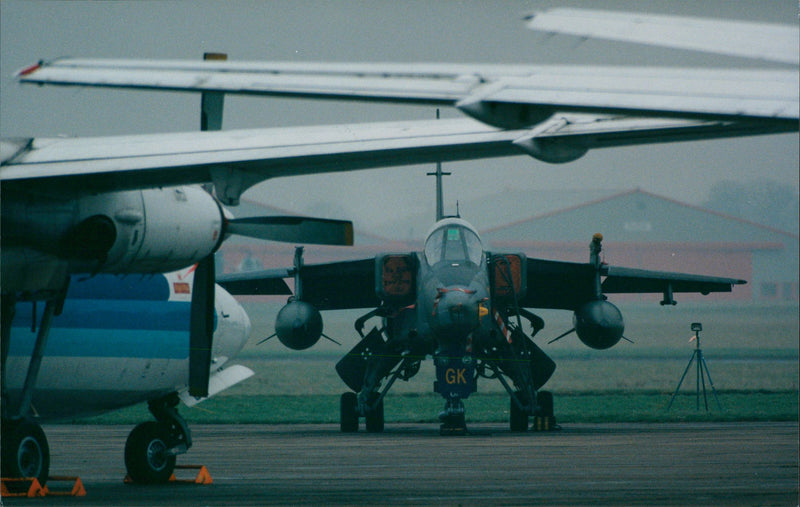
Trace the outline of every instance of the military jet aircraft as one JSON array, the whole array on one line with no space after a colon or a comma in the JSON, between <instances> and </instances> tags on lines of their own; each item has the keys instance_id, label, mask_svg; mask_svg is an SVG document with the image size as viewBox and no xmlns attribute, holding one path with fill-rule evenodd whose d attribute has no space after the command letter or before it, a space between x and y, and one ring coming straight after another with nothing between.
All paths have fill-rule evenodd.
<instances>
[{"instance_id":1,"label":"military jet aircraft","mask_svg":"<svg viewBox=\"0 0 800 507\"><path fill-rule=\"evenodd\" d=\"M498 379L510 396L510 430L527 431L530 416L538 429L554 428L552 393L540 390L555 371L555 364L531 339L545 326L543 320L528 308L560 309L573 311L573 330L584 344L595 349L608 349L623 339L624 321L620 310L606 298L609 293L663 293L662 305L675 305L675 292L728 292L745 280L607 266L601 261L602 235L592 237L588 264L529 258L521 252L486 252L477 231L463 218L443 216L439 182L436 222L428 234L421 252L389 253L370 259L304 266L302 246L297 248L293 268L222 276L217 282L233 294L290 294L283 278L294 277L294 294L276 316L276 333L281 342L293 349L304 349L316 343L324 331L320 310L372 308L354 323L361 340L336 366L337 373L351 390L341 395L341 431L356 432L362 416L369 432L381 432L384 426L384 398L396 380L413 378L425 358L432 357L436 368L435 391L445 399L440 428L441 434L463 434L466 430L464 399L476 391L478 378ZM374 316L381 322L365 334L365 323ZM531 324L530 336L523 331L522 319Z\"/></svg>"}]
</instances>

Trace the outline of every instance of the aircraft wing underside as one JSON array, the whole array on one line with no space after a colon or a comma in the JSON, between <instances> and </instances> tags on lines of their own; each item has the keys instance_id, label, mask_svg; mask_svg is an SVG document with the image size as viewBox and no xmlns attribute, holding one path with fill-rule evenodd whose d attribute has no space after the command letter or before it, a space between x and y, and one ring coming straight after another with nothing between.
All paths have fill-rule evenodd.
<instances>
[{"instance_id":1,"label":"aircraft wing underside","mask_svg":"<svg viewBox=\"0 0 800 507\"><path fill-rule=\"evenodd\" d=\"M302 300L321 310L372 308L380 306L380 302L375 292L375 260L371 258L361 260L337 262L317 265L304 265L301 270ZM281 269L231 274L218 276L216 282L233 295L279 295L290 294L283 278L293 277L295 272L285 269Z\"/></svg>"},{"instance_id":2,"label":"aircraft wing underside","mask_svg":"<svg viewBox=\"0 0 800 507\"><path fill-rule=\"evenodd\" d=\"M528 129L528 137L546 143L553 135L585 149L599 147L798 131L798 73L792 70L718 69L542 65L404 64L249 62L162 60L61 59L40 63L20 72L17 78L26 83L223 93L451 105L482 122L502 128ZM548 161L565 161L552 157L538 157Z\"/></svg>"},{"instance_id":3,"label":"aircraft wing underside","mask_svg":"<svg viewBox=\"0 0 800 507\"><path fill-rule=\"evenodd\" d=\"M527 27L532 30L573 35L588 38L598 38L708 52L727 55L761 59L797 65L800 61L800 40L797 26L693 17L567 8L555 8L537 12L527 17Z\"/></svg>"},{"instance_id":4,"label":"aircraft wing underside","mask_svg":"<svg viewBox=\"0 0 800 507\"><path fill-rule=\"evenodd\" d=\"M505 127L531 126L554 112L570 111L655 117L663 116L696 119L767 120L787 131L797 130L798 108L798 73L792 70L715 69L605 66L450 64L427 63L391 64L374 63L212 62L177 60L113 60L68 58L39 63L20 72L17 78L24 83L201 92L208 91L242 94L454 105L477 118L476 105L513 104L538 111L514 110L513 119L493 118L491 124L509 123Z\"/></svg>"},{"instance_id":5,"label":"aircraft wing underside","mask_svg":"<svg viewBox=\"0 0 800 507\"><path fill-rule=\"evenodd\" d=\"M574 310L582 304L595 298L595 287L597 272L593 264L537 259L527 259L527 293L518 303L524 307ZM624 293L654 293L668 294L684 292L707 294L713 292L731 292L734 285L747 283L739 279L647 270L601 265L599 274L602 278L601 288L603 294Z\"/></svg>"},{"instance_id":6,"label":"aircraft wing underside","mask_svg":"<svg viewBox=\"0 0 800 507\"><path fill-rule=\"evenodd\" d=\"M468 119L456 119L326 126L105 137L101 138L2 140L0 175L5 190L16 188L31 192L54 192L59 195L214 182L221 200L235 202L243 191L258 182L275 177L481 158L516 155L523 152L511 142L523 135L524 131L502 131Z\"/></svg>"},{"instance_id":7,"label":"aircraft wing underside","mask_svg":"<svg viewBox=\"0 0 800 507\"><path fill-rule=\"evenodd\" d=\"M608 266L605 275L605 279L602 284L603 293L663 293L669 290L673 292L691 292L705 294L713 292L731 292L733 285L746 283L744 280L710 276L654 271Z\"/></svg>"}]
</instances>

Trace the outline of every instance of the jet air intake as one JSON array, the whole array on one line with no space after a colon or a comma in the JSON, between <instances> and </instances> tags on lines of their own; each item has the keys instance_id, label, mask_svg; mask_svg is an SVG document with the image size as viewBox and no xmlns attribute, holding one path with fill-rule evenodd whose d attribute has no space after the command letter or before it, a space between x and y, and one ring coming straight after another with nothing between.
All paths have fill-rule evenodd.
<instances>
[{"instance_id":1,"label":"jet air intake","mask_svg":"<svg viewBox=\"0 0 800 507\"><path fill-rule=\"evenodd\" d=\"M583 343L593 349L607 349L617 344L623 336L624 330L624 321L620 310L610 302L602 300L596 300L585 303L574 312L573 323L576 334Z\"/></svg>"}]
</instances>

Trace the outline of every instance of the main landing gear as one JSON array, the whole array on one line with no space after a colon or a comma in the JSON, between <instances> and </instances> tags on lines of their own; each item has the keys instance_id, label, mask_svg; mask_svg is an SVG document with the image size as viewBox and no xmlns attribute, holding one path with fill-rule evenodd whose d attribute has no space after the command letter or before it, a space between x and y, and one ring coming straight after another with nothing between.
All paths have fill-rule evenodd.
<instances>
[{"instance_id":1,"label":"main landing gear","mask_svg":"<svg viewBox=\"0 0 800 507\"><path fill-rule=\"evenodd\" d=\"M0 366L2 394L0 398L2 405L2 435L0 446L2 473L3 477L22 478L36 477L43 487L49 476L50 454L48 442L41 426L30 418L32 400L53 317L61 313L67 286L47 302L40 324L22 391L18 399L12 403L6 390L6 364L9 352L11 327L16 308L16 301L13 296L2 295L2 325L1 336L2 362Z\"/></svg>"},{"instance_id":2,"label":"main landing gear","mask_svg":"<svg viewBox=\"0 0 800 507\"><path fill-rule=\"evenodd\" d=\"M336 366L337 373L352 391L342 394L340 400L340 427L342 432L350 433L358 431L360 418L364 417L367 432L379 433L384 431L384 407L383 398L397 379L407 380L419 372L421 357L408 353L407 344L384 340L382 331L374 327ZM383 379L388 379L385 386L381 389Z\"/></svg>"},{"instance_id":3,"label":"main landing gear","mask_svg":"<svg viewBox=\"0 0 800 507\"><path fill-rule=\"evenodd\" d=\"M46 483L49 475L50 455L47 439L41 427L36 423L25 419L15 420L8 420L4 419L2 423L2 477L23 478L36 478L43 487Z\"/></svg>"},{"instance_id":4,"label":"main landing gear","mask_svg":"<svg viewBox=\"0 0 800 507\"><path fill-rule=\"evenodd\" d=\"M157 420L140 423L130 433L125 446L125 463L129 478L135 483L146 484L164 483L170 479L175 468L177 455L185 453L192 445L190 432L185 420L179 415L176 409L179 400L176 392L164 397L148 402L149 410Z\"/></svg>"},{"instance_id":5,"label":"main landing gear","mask_svg":"<svg viewBox=\"0 0 800 507\"><path fill-rule=\"evenodd\" d=\"M358 396L355 392L346 392L341 395L340 402L340 428L342 432L349 433L357 432L359 428L359 418L364 417L365 421L366 431L372 433L379 433L384 431L384 410L383 399L377 400L377 396L373 396L373 402L359 405Z\"/></svg>"}]
</instances>

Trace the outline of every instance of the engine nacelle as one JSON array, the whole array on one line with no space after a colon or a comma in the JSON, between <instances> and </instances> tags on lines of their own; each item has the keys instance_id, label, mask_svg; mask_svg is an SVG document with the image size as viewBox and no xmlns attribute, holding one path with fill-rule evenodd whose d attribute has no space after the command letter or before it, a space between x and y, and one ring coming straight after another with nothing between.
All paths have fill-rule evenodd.
<instances>
[{"instance_id":1,"label":"engine nacelle","mask_svg":"<svg viewBox=\"0 0 800 507\"><path fill-rule=\"evenodd\" d=\"M620 310L614 305L606 301L598 300L586 303L576 310L573 316L573 325L580 340L588 346L594 349L607 349L617 344L624 334L624 321Z\"/></svg>"},{"instance_id":2,"label":"engine nacelle","mask_svg":"<svg viewBox=\"0 0 800 507\"><path fill-rule=\"evenodd\" d=\"M321 314L313 305L303 301L291 301L280 310L276 318L275 330L279 340L287 347L294 350L304 350L314 345L322 335L323 325Z\"/></svg>"},{"instance_id":3,"label":"engine nacelle","mask_svg":"<svg viewBox=\"0 0 800 507\"><path fill-rule=\"evenodd\" d=\"M172 187L168 188L115 192L58 200L40 201L36 195L21 195L3 194L3 249L31 249L69 264L69 272L148 273L172 271L186 267L208 256L219 247L223 239L224 212L212 196L199 187Z\"/></svg>"}]
</instances>

